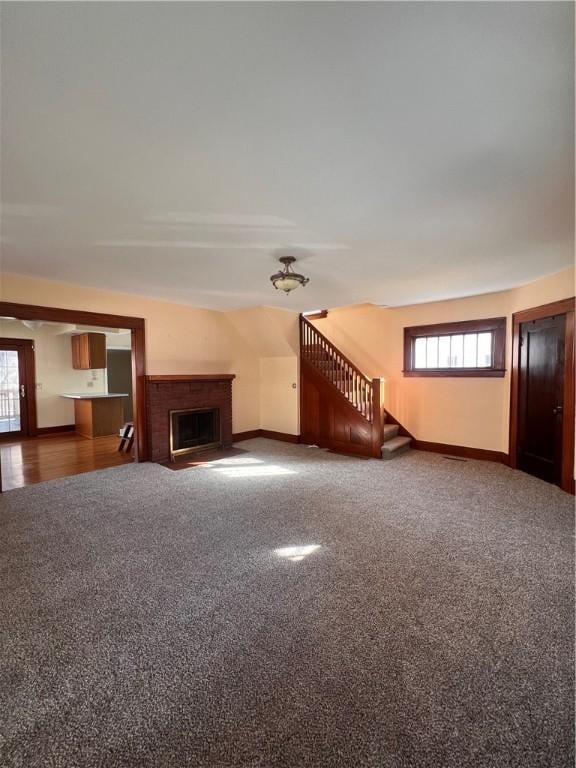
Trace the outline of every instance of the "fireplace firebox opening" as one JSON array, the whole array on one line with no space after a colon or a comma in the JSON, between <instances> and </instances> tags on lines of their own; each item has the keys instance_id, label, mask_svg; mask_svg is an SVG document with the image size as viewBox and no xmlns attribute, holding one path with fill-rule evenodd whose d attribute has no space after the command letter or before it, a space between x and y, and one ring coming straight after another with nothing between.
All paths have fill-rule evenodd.
<instances>
[{"instance_id":1,"label":"fireplace firebox opening","mask_svg":"<svg viewBox=\"0 0 576 768\"><path fill-rule=\"evenodd\" d=\"M201 409L170 410L170 450L171 460L175 461L178 456L221 447L220 422L219 408L201 408Z\"/></svg>"}]
</instances>

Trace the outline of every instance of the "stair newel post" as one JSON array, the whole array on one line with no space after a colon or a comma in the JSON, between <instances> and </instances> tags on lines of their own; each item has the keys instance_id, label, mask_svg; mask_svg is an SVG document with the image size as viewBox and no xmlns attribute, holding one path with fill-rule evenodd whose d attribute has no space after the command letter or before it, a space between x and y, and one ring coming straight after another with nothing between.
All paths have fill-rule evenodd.
<instances>
[{"instance_id":1,"label":"stair newel post","mask_svg":"<svg viewBox=\"0 0 576 768\"><path fill-rule=\"evenodd\" d=\"M372 422L372 390L371 385L365 384L365 414L368 419Z\"/></svg>"},{"instance_id":2,"label":"stair newel post","mask_svg":"<svg viewBox=\"0 0 576 768\"><path fill-rule=\"evenodd\" d=\"M373 394L372 387L370 387L369 392L368 414L368 416L371 422L373 421L374 415L373 398Z\"/></svg>"},{"instance_id":3,"label":"stair newel post","mask_svg":"<svg viewBox=\"0 0 576 768\"><path fill-rule=\"evenodd\" d=\"M381 448L383 437L382 410L381 395L381 378L374 378L372 381L372 416L371 420L372 426L372 442L373 456L380 459L381 453Z\"/></svg>"}]
</instances>

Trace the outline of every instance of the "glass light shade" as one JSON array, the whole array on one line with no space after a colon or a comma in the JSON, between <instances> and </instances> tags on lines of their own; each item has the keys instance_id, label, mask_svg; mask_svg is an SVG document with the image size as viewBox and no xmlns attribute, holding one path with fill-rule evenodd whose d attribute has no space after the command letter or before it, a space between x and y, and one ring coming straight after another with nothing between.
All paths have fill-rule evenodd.
<instances>
[{"instance_id":1,"label":"glass light shade","mask_svg":"<svg viewBox=\"0 0 576 768\"><path fill-rule=\"evenodd\" d=\"M273 283L276 288L288 293L298 287L302 282L302 281L289 274L286 274L274 280Z\"/></svg>"}]
</instances>

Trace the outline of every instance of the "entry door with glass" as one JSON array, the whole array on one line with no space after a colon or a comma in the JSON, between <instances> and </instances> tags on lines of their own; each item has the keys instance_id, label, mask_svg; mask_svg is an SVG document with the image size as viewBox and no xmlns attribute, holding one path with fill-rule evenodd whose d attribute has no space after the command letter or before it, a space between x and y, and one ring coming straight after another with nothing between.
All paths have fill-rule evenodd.
<instances>
[{"instance_id":1,"label":"entry door with glass","mask_svg":"<svg viewBox=\"0 0 576 768\"><path fill-rule=\"evenodd\" d=\"M33 341L23 340L0 339L0 437L9 437L28 436L35 426L30 423L30 407L29 398L34 398L35 394L33 388Z\"/></svg>"}]
</instances>

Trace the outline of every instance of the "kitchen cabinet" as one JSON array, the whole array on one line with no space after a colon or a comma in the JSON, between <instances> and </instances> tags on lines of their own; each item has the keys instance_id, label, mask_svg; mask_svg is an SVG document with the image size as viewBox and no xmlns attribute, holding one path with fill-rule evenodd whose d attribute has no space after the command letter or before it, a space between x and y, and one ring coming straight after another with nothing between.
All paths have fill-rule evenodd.
<instances>
[{"instance_id":1,"label":"kitchen cabinet","mask_svg":"<svg viewBox=\"0 0 576 768\"><path fill-rule=\"evenodd\" d=\"M74 400L76 432L84 437L93 438L119 434L119 429L124 423L122 402L128 395L124 393L104 393L95 395L75 394L63 394L62 397Z\"/></svg>"},{"instance_id":2,"label":"kitchen cabinet","mask_svg":"<svg viewBox=\"0 0 576 768\"><path fill-rule=\"evenodd\" d=\"M72 350L72 364L74 369L106 369L106 335L102 333L89 332L71 336Z\"/></svg>"}]
</instances>

